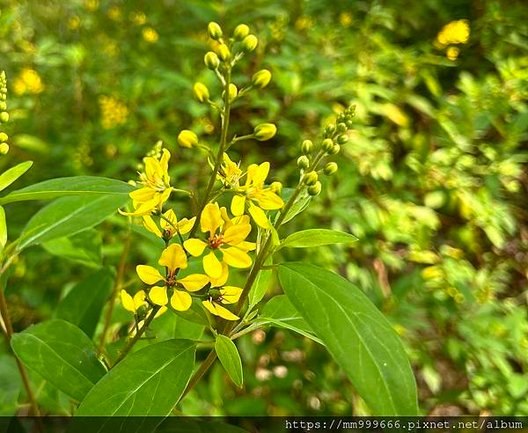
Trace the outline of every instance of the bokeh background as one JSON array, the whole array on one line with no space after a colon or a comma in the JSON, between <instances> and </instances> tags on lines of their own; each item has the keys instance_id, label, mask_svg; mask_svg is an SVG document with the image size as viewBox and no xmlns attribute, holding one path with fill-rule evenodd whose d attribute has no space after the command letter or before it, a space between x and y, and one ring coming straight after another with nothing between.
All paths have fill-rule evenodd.
<instances>
[{"instance_id":1,"label":"bokeh background","mask_svg":"<svg viewBox=\"0 0 528 433\"><path fill-rule=\"evenodd\" d=\"M279 133L271 142L247 142L235 152L247 162L270 160L274 178L288 185L297 181L295 163L303 139L320 137L320 127L351 103L356 105L356 127L351 139L338 157L339 173L325 182L321 196L288 229L324 227L349 231L360 239L354 244L285 254L280 260L306 260L336 271L358 285L389 318L405 344L416 375L422 412L440 415L475 414L528 415L528 321L527 312L528 228L527 224L528 98L528 8L523 0L324 1L234 0L225 1L1 0L0 5L0 66L8 75L10 121L6 128L12 150L0 160L0 172L22 160L35 160L34 168L10 189L54 177L87 174L134 180L140 160L161 139L174 155L172 185L198 185L208 169L198 154L178 148L176 138L180 129L194 129L204 140L214 144L219 132L206 107L193 100L191 87L197 79L218 90L214 75L203 66L208 21L218 21L226 31L246 22L260 39L256 54L242 62L235 84L264 66L272 71L273 81L267 89L249 94L247 104L233 111L233 131L248 133L257 122L270 121L278 124ZM369 414L366 407L324 349L315 343L282 330L266 329L240 339L246 382L244 391L233 387L218 364L180 406L184 413L230 415L314 415ZM67 258L60 248L33 248L17 260L7 294L17 331L52 316L62 295L97 267L117 265L126 233L126 220L118 216L88 234L93 240L93 254ZM37 379L39 401L46 413L69 414L73 406L55 388ZM10 239L14 239L41 204L29 202L7 207ZM133 285L135 264L159 252L138 234L134 236L127 270ZM0 349L0 389L18 392L16 372L2 345ZM117 310L115 332L126 332L127 315ZM0 400L0 413L12 413L7 391Z\"/></svg>"}]
</instances>

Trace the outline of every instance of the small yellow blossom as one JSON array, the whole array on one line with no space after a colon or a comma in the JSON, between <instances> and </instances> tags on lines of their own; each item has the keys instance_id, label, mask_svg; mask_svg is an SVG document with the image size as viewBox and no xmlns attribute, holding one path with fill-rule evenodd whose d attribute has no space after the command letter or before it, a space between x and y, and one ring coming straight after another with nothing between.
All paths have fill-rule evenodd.
<instances>
[{"instance_id":1,"label":"small yellow blossom","mask_svg":"<svg viewBox=\"0 0 528 433\"><path fill-rule=\"evenodd\" d=\"M469 41L470 31L469 21L465 19L458 20L452 21L445 25L438 34L436 40L439 45L444 46L455 44L465 44Z\"/></svg>"},{"instance_id":2,"label":"small yellow blossom","mask_svg":"<svg viewBox=\"0 0 528 433\"><path fill-rule=\"evenodd\" d=\"M159 34L153 28L149 27L145 27L142 31L142 36L145 41L149 43L153 43L157 42L159 38Z\"/></svg>"},{"instance_id":3,"label":"small yellow blossom","mask_svg":"<svg viewBox=\"0 0 528 433\"><path fill-rule=\"evenodd\" d=\"M255 250L255 244L245 240L251 231L251 227L248 216L243 216L231 219L227 216L227 212L225 208L220 208L217 203L208 203L202 212L200 222L202 232L209 234L206 242L199 239L193 238L189 239L184 242L184 247L192 256L197 257L201 256L207 247L211 251L203 257L203 266L206 273L212 278L220 278L224 272L222 263L215 254L216 250L222 254L223 260L227 265L239 268L246 268L251 266L252 261L247 252Z\"/></svg>"},{"instance_id":4,"label":"small yellow blossom","mask_svg":"<svg viewBox=\"0 0 528 433\"><path fill-rule=\"evenodd\" d=\"M128 109L125 104L120 101L114 97L110 96L102 96L98 98L101 111L101 122L104 129L110 129L114 127L125 123L127 119L128 115Z\"/></svg>"},{"instance_id":5,"label":"small yellow blossom","mask_svg":"<svg viewBox=\"0 0 528 433\"><path fill-rule=\"evenodd\" d=\"M451 46L447 48L446 52L446 56L449 60L454 61L458 58L460 52L459 48L452 46Z\"/></svg>"},{"instance_id":6,"label":"small yellow blossom","mask_svg":"<svg viewBox=\"0 0 528 433\"><path fill-rule=\"evenodd\" d=\"M146 23L147 19L145 13L138 11L130 13L130 18L134 25L143 25Z\"/></svg>"},{"instance_id":7,"label":"small yellow blossom","mask_svg":"<svg viewBox=\"0 0 528 433\"><path fill-rule=\"evenodd\" d=\"M221 165L218 173L218 177L226 187L231 188L235 188L239 187L239 181L242 176L243 172L239 167L240 163L236 164L230 159L227 153L223 153L223 161Z\"/></svg>"},{"instance_id":8,"label":"small yellow blossom","mask_svg":"<svg viewBox=\"0 0 528 433\"><path fill-rule=\"evenodd\" d=\"M121 302L124 308L129 311L136 314L141 307L148 305L145 299L146 296L143 290L138 291L133 297L124 290L121 290L120 294L121 298Z\"/></svg>"},{"instance_id":9,"label":"small yellow blossom","mask_svg":"<svg viewBox=\"0 0 528 433\"><path fill-rule=\"evenodd\" d=\"M182 235L188 233L193 227L196 217L190 219L184 218L182 220L178 221L176 214L171 208L159 217L159 226L155 223L153 218L149 215L143 215L143 224L146 229L163 239L169 240L176 234Z\"/></svg>"},{"instance_id":10,"label":"small yellow blossom","mask_svg":"<svg viewBox=\"0 0 528 433\"><path fill-rule=\"evenodd\" d=\"M339 16L339 20L340 24L344 27L348 27L352 24L353 20L352 14L349 12L342 12Z\"/></svg>"},{"instance_id":11,"label":"small yellow blossom","mask_svg":"<svg viewBox=\"0 0 528 433\"><path fill-rule=\"evenodd\" d=\"M68 21L68 28L72 30L75 30L79 28L81 22L79 17L77 16L72 16Z\"/></svg>"},{"instance_id":12,"label":"small yellow blossom","mask_svg":"<svg viewBox=\"0 0 528 433\"><path fill-rule=\"evenodd\" d=\"M109 18L115 21L120 21L122 17L122 13L121 9L117 6L113 6L108 10L107 14Z\"/></svg>"},{"instance_id":13,"label":"small yellow blossom","mask_svg":"<svg viewBox=\"0 0 528 433\"><path fill-rule=\"evenodd\" d=\"M17 77L13 80L13 90L17 95L28 94L38 94L45 90L38 72L30 68L24 68Z\"/></svg>"},{"instance_id":14,"label":"small yellow blossom","mask_svg":"<svg viewBox=\"0 0 528 433\"><path fill-rule=\"evenodd\" d=\"M84 5L85 9L91 12L92 12L98 9L99 5L99 0L85 0Z\"/></svg>"},{"instance_id":15,"label":"small yellow blossom","mask_svg":"<svg viewBox=\"0 0 528 433\"><path fill-rule=\"evenodd\" d=\"M202 302L203 306L211 313L224 319L229 320L237 320L240 318L220 304L232 304L238 302L242 292L242 288L231 286L225 286L217 290L210 290L208 299L203 301Z\"/></svg>"}]
</instances>

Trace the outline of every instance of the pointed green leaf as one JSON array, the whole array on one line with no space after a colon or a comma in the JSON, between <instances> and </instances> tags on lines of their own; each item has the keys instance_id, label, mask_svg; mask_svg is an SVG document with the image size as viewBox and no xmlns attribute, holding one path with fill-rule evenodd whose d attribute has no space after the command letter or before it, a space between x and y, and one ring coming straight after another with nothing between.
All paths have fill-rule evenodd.
<instances>
[{"instance_id":1,"label":"pointed green leaf","mask_svg":"<svg viewBox=\"0 0 528 433\"><path fill-rule=\"evenodd\" d=\"M72 324L63 320L50 320L30 327L20 333L12 335L11 345L18 358L29 368L35 371L62 391L74 398L81 401L92 387L105 373L105 367L97 360L95 347L89 338L78 328Z\"/></svg>"},{"instance_id":2,"label":"pointed green leaf","mask_svg":"<svg viewBox=\"0 0 528 433\"><path fill-rule=\"evenodd\" d=\"M295 307L322 340L332 356L346 373L363 399L367 402L374 414L382 416L403 415L417 415L417 403L416 386L412 370L401 341L389 322L360 290L345 279L329 271L307 264L290 263L279 266L279 280L286 294Z\"/></svg>"},{"instance_id":3,"label":"pointed green leaf","mask_svg":"<svg viewBox=\"0 0 528 433\"><path fill-rule=\"evenodd\" d=\"M242 387L243 383L243 374L241 358L235 345L231 339L226 336L221 334L217 334L215 344L215 350L222 365L232 380L238 387Z\"/></svg>"},{"instance_id":4,"label":"pointed green leaf","mask_svg":"<svg viewBox=\"0 0 528 433\"><path fill-rule=\"evenodd\" d=\"M113 273L108 269L102 269L90 275L72 288L66 296L61 301L56 312L56 317L67 321L77 326L81 329L91 338L92 338L100 318L102 309L112 290L114 283Z\"/></svg>"},{"instance_id":5,"label":"pointed green leaf","mask_svg":"<svg viewBox=\"0 0 528 433\"><path fill-rule=\"evenodd\" d=\"M169 340L151 345L129 355L112 369L108 374L95 385L82 402L75 416L152 416L163 417L168 415L181 397L192 374L194 366L195 346L192 342L185 340Z\"/></svg>"},{"instance_id":6,"label":"pointed green leaf","mask_svg":"<svg viewBox=\"0 0 528 433\"><path fill-rule=\"evenodd\" d=\"M314 247L326 245L351 243L357 241L357 238L351 234L339 231L324 229L308 229L310 230L305 230L294 233L287 237L281 244L280 248L288 247L293 248L301 248Z\"/></svg>"},{"instance_id":7,"label":"pointed green leaf","mask_svg":"<svg viewBox=\"0 0 528 433\"><path fill-rule=\"evenodd\" d=\"M0 175L0 192L6 188L14 182L30 169L33 164L33 161L26 161L15 166L7 170Z\"/></svg>"},{"instance_id":8,"label":"pointed green leaf","mask_svg":"<svg viewBox=\"0 0 528 433\"><path fill-rule=\"evenodd\" d=\"M248 298L249 302L249 311L262 300L266 294L269 288L272 281L273 273L272 269L264 269L259 272L250 290ZM271 264L271 260L268 260L265 265Z\"/></svg>"},{"instance_id":9,"label":"pointed green leaf","mask_svg":"<svg viewBox=\"0 0 528 433\"><path fill-rule=\"evenodd\" d=\"M93 196L63 197L52 202L35 214L30 220L21 234L18 250L47 241L65 236L70 236L99 224L105 219L115 213L119 207L123 206L128 199L128 195L115 195Z\"/></svg>"},{"instance_id":10,"label":"pointed green leaf","mask_svg":"<svg viewBox=\"0 0 528 433\"><path fill-rule=\"evenodd\" d=\"M44 181L13 192L4 197L0 198L0 204L31 200L50 200L58 197L75 195L90 196L112 195L125 196L135 188L122 181L107 178L91 176L78 176L53 179Z\"/></svg>"},{"instance_id":11,"label":"pointed green leaf","mask_svg":"<svg viewBox=\"0 0 528 433\"><path fill-rule=\"evenodd\" d=\"M283 224L287 223L299 214L303 212L308 206L310 202L312 197L305 191L299 195L296 201L291 207L287 213L282 223ZM284 188L283 193L284 199L287 201L293 192L293 189Z\"/></svg>"},{"instance_id":12,"label":"pointed green leaf","mask_svg":"<svg viewBox=\"0 0 528 433\"><path fill-rule=\"evenodd\" d=\"M0 417L9 416L13 416L16 414L18 406L18 399L20 392L22 389L22 383L15 359L13 356L5 354L0 354Z\"/></svg>"},{"instance_id":13,"label":"pointed green leaf","mask_svg":"<svg viewBox=\"0 0 528 433\"><path fill-rule=\"evenodd\" d=\"M100 232L95 229L89 229L76 234L72 236L57 238L42 243L42 247L51 254L77 262L89 267L100 267L102 263L102 241Z\"/></svg>"}]
</instances>

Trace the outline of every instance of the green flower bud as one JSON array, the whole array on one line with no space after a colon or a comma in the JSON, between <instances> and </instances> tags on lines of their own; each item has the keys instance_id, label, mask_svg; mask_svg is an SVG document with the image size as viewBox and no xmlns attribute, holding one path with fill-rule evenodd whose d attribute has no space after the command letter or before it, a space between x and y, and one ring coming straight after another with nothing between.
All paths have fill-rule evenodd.
<instances>
[{"instance_id":1,"label":"green flower bud","mask_svg":"<svg viewBox=\"0 0 528 433\"><path fill-rule=\"evenodd\" d=\"M304 170L306 169L310 166L310 162L308 157L304 155L301 155L297 160L297 165L300 169Z\"/></svg>"},{"instance_id":2,"label":"green flower bud","mask_svg":"<svg viewBox=\"0 0 528 433\"><path fill-rule=\"evenodd\" d=\"M0 110L3 111L7 110L7 103L4 101L0 101Z\"/></svg>"},{"instance_id":3,"label":"green flower bud","mask_svg":"<svg viewBox=\"0 0 528 433\"><path fill-rule=\"evenodd\" d=\"M321 182L317 181L314 185L309 186L307 190L309 195L312 196L316 196L319 194L320 194L322 187Z\"/></svg>"},{"instance_id":4,"label":"green flower bud","mask_svg":"<svg viewBox=\"0 0 528 433\"><path fill-rule=\"evenodd\" d=\"M223 34L220 25L215 22L210 22L208 25L208 34L211 39L216 40L220 39L221 38Z\"/></svg>"},{"instance_id":5,"label":"green flower bud","mask_svg":"<svg viewBox=\"0 0 528 433\"><path fill-rule=\"evenodd\" d=\"M239 24L235 29L233 35L235 39L235 40L240 41L244 39L249 33L250 30L248 26L244 24Z\"/></svg>"},{"instance_id":6,"label":"green flower bud","mask_svg":"<svg viewBox=\"0 0 528 433\"><path fill-rule=\"evenodd\" d=\"M0 113L0 122L3 123L7 123L9 120L9 116L8 112L4 111Z\"/></svg>"},{"instance_id":7,"label":"green flower bud","mask_svg":"<svg viewBox=\"0 0 528 433\"><path fill-rule=\"evenodd\" d=\"M210 51L205 54L204 58L204 62L208 69L214 70L218 68L220 63L220 61L216 53Z\"/></svg>"},{"instance_id":8,"label":"green flower bud","mask_svg":"<svg viewBox=\"0 0 528 433\"><path fill-rule=\"evenodd\" d=\"M9 146L6 142L0 144L0 154L5 155L9 152Z\"/></svg>"},{"instance_id":9,"label":"green flower bud","mask_svg":"<svg viewBox=\"0 0 528 433\"><path fill-rule=\"evenodd\" d=\"M345 123L348 129L352 129L354 124L353 125L353 121L351 120L347 120Z\"/></svg>"},{"instance_id":10,"label":"green flower bud","mask_svg":"<svg viewBox=\"0 0 528 433\"><path fill-rule=\"evenodd\" d=\"M230 82L228 90L229 92L229 100L232 101L236 98L238 94L238 90L235 84L231 83Z\"/></svg>"},{"instance_id":11,"label":"green flower bud","mask_svg":"<svg viewBox=\"0 0 528 433\"><path fill-rule=\"evenodd\" d=\"M341 145L346 143L347 141L348 143L348 136L344 135L339 135L336 140L338 144L340 144Z\"/></svg>"},{"instance_id":12,"label":"green flower bud","mask_svg":"<svg viewBox=\"0 0 528 433\"><path fill-rule=\"evenodd\" d=\"M256 87L261 89L266 87L269 83L271 79L271 73L269 70L263 69L254 74L252 77L252 84Z\"/></svg>"},{"instance_id":13,"label":"green flower bud","mask_svg":"<svg viewBox=\"0 0 528 433\"><path fill-rule=\"evenodd\" d=\"M334 155L340 152L340 145L336 144L328 151L326 152L330 155Z\"/></svg>"},{"instance_id":14,"label":"green flower bud","mask_svg":"<svg viewBox=\"0 0 528 433\"><path fill-rule=\"evenodd\" d=\"M276 125L269 123L258 124L254 129L254 137L259 141L266 141L274 137L277 131Z\"/></svg>"},{"instance_id":15,"label":"green flower bud","mask_svg":"<svg viewBox=\"0 0 528 433\"><path fill-rule=\"evenodd\" d=\"M270 186L271 191L272 191L279 194L282 190L282 188L283 186L281 182L277 181L274 181Z\"/></svg>"},{"instance_id":16,"label":"green flower bud","mask_svg":"<svg viewBox=\"0 0 528 433\"><path fill-rule=\"evenodd\" d=\"M227 45L223 44L219 44L215 49L216 52L221 60L225 62L231 57L231 54Z\"/></svg>"},{"instance_id":17,"label":"green flower bud","mask_svg":"<svg viewBox=\"0 0 528 433\"><path fill-rule=\"evenodd\" d=\"M347 128L346 124L342 122L341 122L337 125L336 129L338 133L342 133L346 132Z\"/></svg>"},{"instance_id":18,"label":"green flower bud","mask_svg":"<svg viewBox=\"0 0 528 433\"><path fill-rule=\"evenodd\" d=\"M313 142L310 140L304 140L301 147L303 154L310 154L313 150Z\"/></svg>"},{"instance_id":19,"label":"green flower bud","mask_svg":"<svg viewBox=\"0 0 528 433\"><path fill-rule=\"evenodd\" d=\"M325 152L330 152L330 150L334 147L334 143L332 139L328 138L325 138L322 143L322 147Z\"/></svg>"},{"instance_id":20,"label":"green flower bud","mask_svg":"<svg viewBox=\"0 0 528 433\"><path fill-rule=\"evenodd\" d=\"M208 98L210 97L208 88L202 83L198 82L196 82L193 87L193 93L195 98L200 102L205 102L210 99Z\"/></svg>"},{"instance_id":21,"label":"green flower bud","mask_svg":"<svg viewBox=\"0 0 528 433\"><path fill-rule=\"evenodd\" d=\"M181 147L187 148L191 148L197 145L198 143L198 137L193 131L187 130L182 130L178 136L178 142Z\"/></svg>"},{"instance_id":22,"label":"green flower bud","mask_svg":"<svg viewBox=\"0 0 528 433\"><path fill-rule=\"evenodd\" d=\"M330 176L336 173L338 169L338 167L337 163L333 162L330 162L326 164L323 171L325 175L326 175Z\"/></svg>"},{"instance_id":23,"label":"green flower bud","mask_svg":"<svg viewBox=\"0 0 528 433\"><path fill-rule=\"evenodd\" d=\"M5 101L6 101L7 97L6 93L0 92L0 100Z\"/></svg>"},{"instance_id":24,"label":"green flower bud","mask_svg":"<svg viewBox=\"0 0 528 433\"><path fill-rule=\"evenodd\" d=\"M6 142L8 139L8 135L6 133L2 132L0 132L0 142Z\"/></svg>"},{"instance_id":25,"label":"green flower bud","mask_svg":"<svg viewBox=\"0 0 528 433\"><path fill-rule=\"evenodd\" d=\"M256 48L258 44L258 40L256 36L252 34L249 34L243 39L242 44L242 49L246 52L252 52Z\"/></svg>"},{"instance_id":26,"label":"green flower bud","mask_svg":"<svg viewBox=\"0 0 528 433\"><path fill-rule=\"evenodd\" d=\"M318 175L315 171L311 171L311 172L304 174L303 179L303 183L309 186L314 185L315 185L318 180Z\"/></svg>"},{"instance_id":27,"label":"green flower bud","mask_svg":"<svg viewBox=\"0 0 528 433\"><path fill-rule=\"evenodd\" d=\"M325 127L325 135L329 137L333 135L335 131L336 128L335 125L331 124Z\"/></svg>"}]
</instances>

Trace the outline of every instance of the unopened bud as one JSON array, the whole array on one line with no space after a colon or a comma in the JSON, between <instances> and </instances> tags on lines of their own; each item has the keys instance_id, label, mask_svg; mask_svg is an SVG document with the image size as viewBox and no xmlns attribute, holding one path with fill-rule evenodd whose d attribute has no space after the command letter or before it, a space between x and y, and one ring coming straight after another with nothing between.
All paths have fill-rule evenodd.
<instances>
[{"instance_id":1,"label":"unopened bud","mask_svg":"<svg viewBox=\"0 0 528 433\"><path fill-rule=\"evenodd\" d=\"M336 130L338 133L342 133L346 132L347 128L346 124L342 122L341 122L337 124Z\"/></svg>"},{"instance_id":2,"label":"unopened bud","mask_svg":"<svg viewBox=\"0 0 528 433\"><path fill-rule=\"evenodd\" d=\"M303 183L309 186L314 185L315 185L318 180L318 175L315 171L311 171L311 172L304 174L303 179Z\"/></svg>"},{"instance_id":3,"label":"unopened bud","mask_svg":"<svg viewBox=\"0 0 528 433\"><path fill-rule=\"evenodd\" d=\"M322 143L322 147L325 152L330 152L333 147L334 147L334 143L332 139L328 138L325 138Z\"/></svg>"},{"instance_id":4,"label":"unopened bud","mask_svg":"<svg viewBox=\"0 0 528 433\"><path fill-rule=\"evenodd\" d=\"M325 175L326 175L330 176L336 173L338 169L338 167L337 163L333 162L330 162L326 164L323 171Z\"/></svg>"},{"instance_id":5,"label":"unopened bud","mask_svg":"<svg viewBox=\"0 0 528 433\"><path fill-rule=\"evenodd\" d=\"M256 36L252 34L248 34L243 40L242 43L242 47L245 52L249 52L254 51L258 44L258 40Z\"/></svg>"},{"instance_id":6,"label":"unopened bud","mask_svg":"<svg viewBox=\"0 0 528 433\"><path fill-rule=\"evenodd\" d=\"M282 189L283 186L281 182L278 181L274 181L270 186L271 191L275 192L276 193L280 193Z\"/></svg>"},{"instance_id":7,"label":"unopened bud","mask_svg":"<svg viewBox=\"0 0 528 433\"><path fill-rule=\"evenodd\" d=\"M250 30L248 26L244 24L239 24L235 29L233 35L236 40L240 41L244 39L249 33Z\"/></svg>"},{"instance_id":8,"label":"unopened bud","mask_svg":"<svg viewBox=\"0 0 528 433\"><path fill-rule=\"evenodd\" d=\"M276 125L269 123L258 124L254 129L254 137L259 141L265 141L270 139L274 137L277 131Z\"/></svg>"},{"instance_id":9,"label":"unopened bud","mask_svg":"<svg viewBox=\"0 0 528 433\"><path fill-rule=\"evenodd\" d=\"M0 110L7 110L7 103L4 101L0 101Z\"/></svg>"},{"instance_id":10,"label":"unopened bud","mask_svg":"<svg viewBox=\"0 0 528 433\"><path fill-rule=\"evenodd\" d=\"M302 144L301 149L303 154L310 154L313 150L313 142L310 140L304 140Z\"/></svg>"},{"instance_id":11,"label":"unopened bud","mask_svg":"<svg viewBox=\"0 0 528 433\"><path fill-rule=\"evenodd\" d=\"M3 123L7 123L9 120L9 113L5 111L4 111L0 113L0 122Z\"/></svg>"},{"instance_id":12,"label":"unopened bud","mask_svg":"<svg viewBox=\"0 0 528 433\"><path fill-rule=\"evenodd\" d=\"M327 152L330 155L334 155L340 152L340 145L336 144Z\"/></svg>"},{"instance_id":13,"label":"unopened bud","mask_svg":"<svg viewBox=\"0 0 528 433\"><path fill-rule=\"evenodd\" d=\"M214 70L218 68L220 63L220 61L216 53L210 51L205 54L204 58L204 62L208 69Z\"/></svg>"},{"instance_id":14,"label":"unopened bud","mask_svg":"<svg viewBox=\"0 0 528 433\"><path fill-rule=\"evenodd\" d=\"M211 39L216 40L220 39L221 38L223 34L220 25L215 22L210 22L208 25L208 34Z\"/></svg>"},{"instance_id":15,"label":"unopened bud","mask_svg":"<svg viewBox=\"0 0 528 433\"><path fill-rule=\"evenodd\" d=\"M208 98L210 97L208 88L202 83L198 82L196 82L193 87L193 89L194 97L200 102L205 102L210 99Z\"/></svg>"},{"instance_id":16,"label":"unopened bud","mask_svg":"<svg viewBox=\"0 0 528 433\"><path fill-rule=\"evenodd\" d=\"M318 181L313 185L309 186L307 190L309 195L311 196L315 196L321 193L322 186L320 181Z\"/></svg>"},{"instance_id":17,"label":"unopened bud","mask_svg":"<svg viewBox=\"0 0 528 433\"><path fill-rule=\"evenodd\" d=\"M2 132L0 132L0 142L6 142L8 139L8 135L6 133Z\"/></svg>"},{"instance_id":18,"label":"unopened bud","mask_svg":"<svg viewBox=\"0 0 528 433\"><path fill-rule=\"evenodd\" d=\"M219 44L215 49L216 52L221 60L225 62L230 59L231 54L227 45L223 44Z\"/></svg>"},{"instance_id":19,"label":"unopened bud","mask_svg":"<svg viewBox=\"0 0 528 433\"><path fill-rule=\"evenodd\" d=\"M228 88L229 96L229 100L232 101L236 98L238 94L238 90L235 84L231 83L230 83Z\"/></svg>"},{"instance_id":20,"label":"unopened bud","mask_svg":"<svg viewBox=\"0 0 528 433\"><path fill-rule=\"evenodd\" d=\"M347 120L345 123L348 129L352 129L354 124L352 120Z\"/></svg>"},{"instance_id":21,"label":"unopened bud","mask_svg":"<svg viewBox=\"0 0 528 433\"><path fill-rule=\"evenodd\" d=\"M178 136L178 141L179 145L185 148L191 148L198 144L198 137L193 131L187 130L182 130Z\"/></svg>"},{"instance_id":22,"label":"unopened bud","mask_svg":"<svg viewBox=\"0 0 528 433\"><path fill-rule=\"evenodd\" d=\"M310 166L310 162L308 157L304 155L301 155L297 160L297 165L300 169L304 170L306 169Z\"/></svg>"},{"instance_id":23,"label":"unopened bud","mask_svg":"<svg viewBox=\"0 0 528 433\"><path fill-rule=\"evenodd\" d=\"M9 152L9 146L8 144L4 142L5 143L0 143L0 154L5 155Z\"/></svg>"},{"instance_id":24,"label":"unopened bud","mask_svg":"<svg viewBox=\"0 0 528 433\"><path fill-rule=\"evenodd\" d=\"M347 141L348 143L348 136L344 135L339 135L336 140L338 144L340 144L341 145L346 143Z\"/></svg>"},{"instance_id":25,"label":"unopened bud","mask_svg":"<svg viewBox=\"0 0 528 433\"><path fill-rule=\"evenodd\" d=\"M256 87L261 89L266 87L269 83L271 79L271 73L269 70L263 69L254 74L252 78L252 84Z\"/></svg>"},{"instance_id":26,"label":"unopened bud","mask_svg":"<svg viewBox=\"0 0 528 433\"><path fill-rule=\"evenodd\" d=\"M335 125L331 124L325 127L325 134L328 136L332 136L334 133L336 128Z\"/></svg>"}]
</instances>

